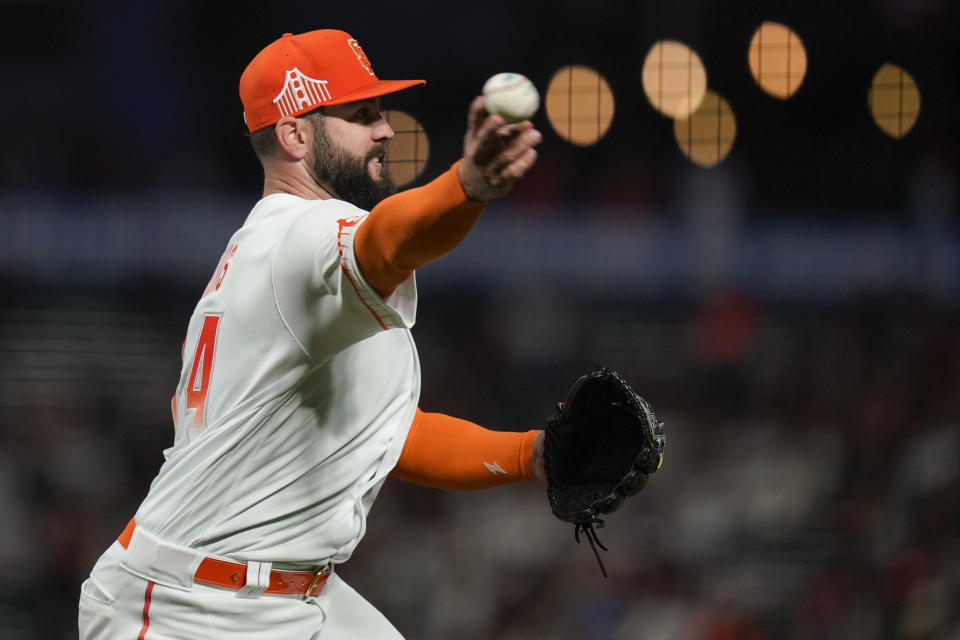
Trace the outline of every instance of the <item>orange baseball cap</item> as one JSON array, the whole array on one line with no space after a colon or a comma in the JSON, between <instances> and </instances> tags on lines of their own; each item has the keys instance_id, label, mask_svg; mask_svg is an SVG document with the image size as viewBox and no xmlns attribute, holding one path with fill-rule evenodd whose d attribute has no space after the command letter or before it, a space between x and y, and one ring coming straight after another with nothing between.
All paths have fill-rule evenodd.
<instances>
[{"instance_id":1,"label":"orange baseball cap","mask_svg":"<svg viewBox=\"0 0 960 640\"><path fill-rule=\"evenodd\" d=\"M396 92L416 85L425 84L425 80L378 80L369 60L356 40L344 31L325 29L294 35L288 32L259 52L245 69L240 79L239 92L244 111L244 119L250 133L274 124L283 117L300 115L322 106L341 104Z\"/></svg>"}]
</instances>

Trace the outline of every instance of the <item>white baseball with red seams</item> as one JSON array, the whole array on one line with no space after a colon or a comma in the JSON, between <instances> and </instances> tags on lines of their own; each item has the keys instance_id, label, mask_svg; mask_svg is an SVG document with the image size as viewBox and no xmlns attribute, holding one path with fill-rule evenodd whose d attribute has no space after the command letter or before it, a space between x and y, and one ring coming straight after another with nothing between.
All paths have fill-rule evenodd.
<instances>
[{"instance_id":1,"label":"white baseball with red seams","mask_svg":"<svg viewBox=\"0 0 960 640\"><path fill-rule=\"evenodd\" d=\"M526 77L517 73L504 72L496 74L488 79L483 87L482 93L485 98L487 112L499 114L509 123L521 122L530 118L536 113L540 104L540 96L534 84Z\"/></svg>"}]
</instances>

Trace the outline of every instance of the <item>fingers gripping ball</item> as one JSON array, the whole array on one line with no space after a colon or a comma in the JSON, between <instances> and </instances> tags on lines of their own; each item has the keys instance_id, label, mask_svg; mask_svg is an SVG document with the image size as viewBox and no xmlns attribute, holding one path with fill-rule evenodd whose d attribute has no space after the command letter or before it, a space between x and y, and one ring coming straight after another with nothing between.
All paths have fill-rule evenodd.
<instances>
[{"instance_id":1,"label":"fingers gripping ball","mask_svg":"<svg viewBox=\"0 0 960 640\"><path fill-rule=\"evenodd\" d=\"M576 380L569 391L565 402L559 404L545 431L544 453L548 500L555 516L561 520L575 524L575 536L578 542L580 533L585 533L591 545L600 544L593 527L603 527L600 516L617 510L627 498L640 492L646 484L649 476L660 468L666 438L663 423L657 418L648 402L638 395L618 373L605 368L598 368ZM602 571L606 572L597 554Z\"/></svg>"},{"instance_id":2,"label":"fingers gripping ball","mask_svg":"<svg viewBox=\"0 0 960 640\"><path fill-rule=\"evenodd\" d=\"M536 88L530 80L521 74L507 72L497 74L488 79L484 85L482 92L485 98L487 112L499 114L509 123L521 122L530 118L536 113L540 104L540 97Z\"/></svg>"}]
</instances>

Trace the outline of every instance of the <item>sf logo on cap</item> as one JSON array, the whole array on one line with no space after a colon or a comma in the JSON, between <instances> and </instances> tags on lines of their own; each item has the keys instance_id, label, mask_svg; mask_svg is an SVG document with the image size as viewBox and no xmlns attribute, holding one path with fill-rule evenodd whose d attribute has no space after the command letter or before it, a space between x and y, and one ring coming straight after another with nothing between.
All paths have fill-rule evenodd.
<instances>
[{"instance_id":1,"label":"sf logo on cap","mask_svg":"<svg viewBox=\"0 0 960 640\"><path fill-rule=\"evenodd\" d=\"M350 38L347 42L353 51L361 65L365 68L370 75L374 75L371 63L355 38Z\"/></svg>"}]
</instances>

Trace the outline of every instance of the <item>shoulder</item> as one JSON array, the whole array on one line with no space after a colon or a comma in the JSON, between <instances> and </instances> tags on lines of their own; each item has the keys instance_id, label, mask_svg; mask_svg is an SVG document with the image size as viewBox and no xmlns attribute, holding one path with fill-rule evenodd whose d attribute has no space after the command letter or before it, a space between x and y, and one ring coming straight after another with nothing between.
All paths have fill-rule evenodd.
<instances>
[{"instance_id":1,"label":"shoulder","mask_svg":"<svg viewBox=\"0 0 960 640\"><path fill-rule=\"evenodd\" d=\"M257 202L244 223L243 230L247 237L269 246L280 261L301 263L301 258L322 259L322 255L339 253L350 237L368 213L344 201L331 199L323 200L311 200L288 194L271 194Z\"/></svg>"},{"instance_id":2,"label":"shoulder","mask_svg":"<svg viewBox=\"0 0 960 640\"><path fill-rule=\"evenodd\" d=\"M277 193L262 197L252 208L245 221L243 226L251 226L266 223L291 222L307 215L316 222L336 220L340 218L362 216L368 213L347 202L334 199L319 200L315 199L305 199L291 194Z\"/></svg>"},{"instance_id":3,"label":"shoulder","mask_svg":"<svg viewBox=\"0 0 960 640\"><path fill-rule=\"evenodd\" d=\"M306 199L290 194L278 193L266 196L257 202L251 212L251 216L276 214L297 216L306 213L310 213L327 217L340 216L352 216L363 215L367 212L345 201L334 199Z\"/></svg>"},{"instance_id":4,"label":"shoulder","mask_svg":"<svg viewBox=\"0 0 960 640\"><path fill-rule=\"evenodd\" d=\"M343 201L335 200L315 200L275 198L273 202L264 203L269 207L278 209L275 213L262 212L259 223L255 221L252 226L261 225L264 238L270 238L276 262L303 266L304 261L315 263L330 264L337 263L343 253L352 243L352 236L366 216L367 212ZM257 229L251 228L251 232L257 233Z\"/></svg>"}]
</instances>

